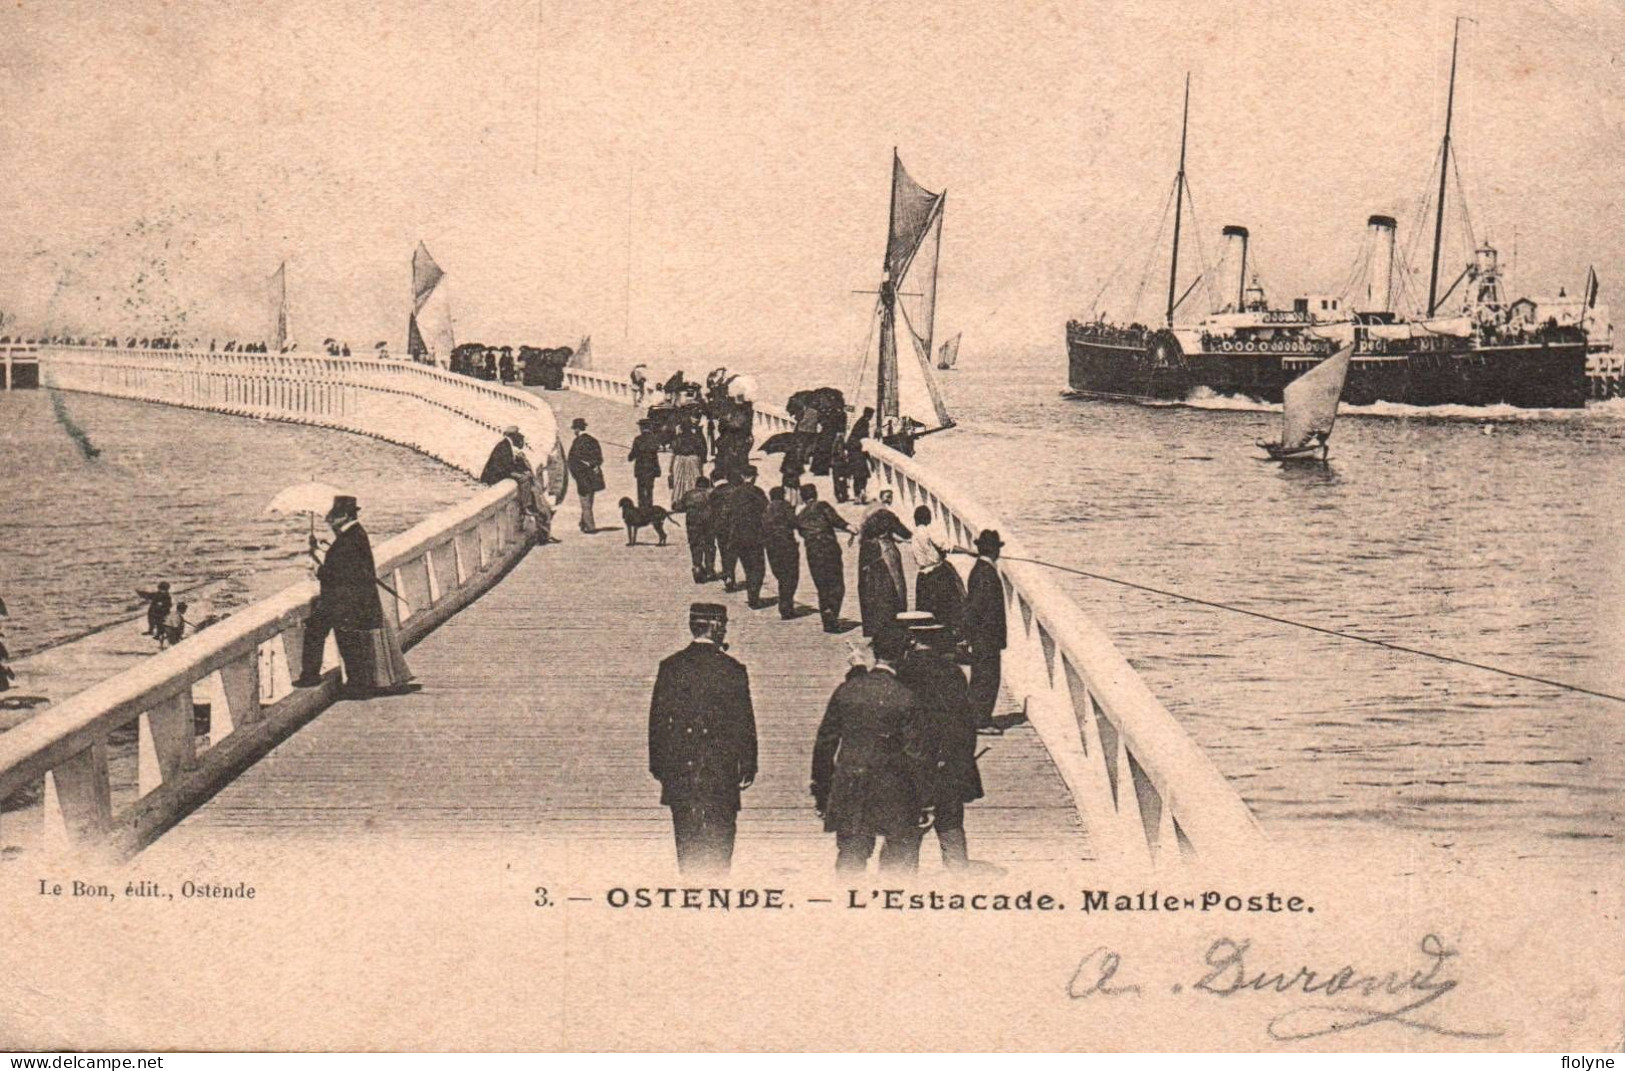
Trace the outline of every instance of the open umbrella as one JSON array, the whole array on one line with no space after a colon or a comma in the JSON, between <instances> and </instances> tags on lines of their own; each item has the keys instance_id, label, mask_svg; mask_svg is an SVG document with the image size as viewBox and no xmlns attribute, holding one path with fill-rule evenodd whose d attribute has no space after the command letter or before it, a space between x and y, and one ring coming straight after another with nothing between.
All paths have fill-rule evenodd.
<instances>
[{"instance_id":1,"label":"open umbrella","mask_svg":"<svg viewBox=\"0 0 1625 1071\"><path fill-rule=\"evenodd\" d=\"M287 487L278 493L267 506L267 512L290 514L307 513L313 517L318 514L325 515L332 506L334 498L342 493L329 484L313 481Z\"/></svg>"},{"instance_id":2,"label":"open umbrella","mask_svg":"<svg viewBox=\"0 0 1625 1071\"><path fill-rule=\"evenodd\" d=\"M732 376L728 382L728 392L733 399L744 401L753 401L759 388L756 380L753 376L746 374Z\"/></svg>"},{"instance_id":3,"label":"open umbrella","mask_svg":"<svg viewBox=\"0 0 1625 1071\"><path fill-rule=\"evenodd\" d=\"M781 432L771 436L762 444L761 448L764 454L787 453L796 447L799 438L796 432Z\"/></svg>"}]
</instances>

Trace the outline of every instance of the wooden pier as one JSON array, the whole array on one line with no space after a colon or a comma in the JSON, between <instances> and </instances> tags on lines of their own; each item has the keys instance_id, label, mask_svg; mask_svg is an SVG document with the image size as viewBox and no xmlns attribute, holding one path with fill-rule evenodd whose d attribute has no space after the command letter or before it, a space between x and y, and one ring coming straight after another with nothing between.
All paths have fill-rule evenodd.
<instances>
[{"instance_id":1,"label":"wooden pier","mask_svg":"<svg viewBox=\"0 0 1625 1071\"><path fill-rule=\"evenodd\" d=\"M675 873L669 818L647 769L646 736L649 697L658 661L687 642L687 606L697 598L730 605L730 647L750 671L760 742L760 772L741 813L737 868L755 872L821 871L833 866L834 845L814 813L808 789L812 740L830 693L845 675L848 638L823 633L816 613L783 622L774 609L749 610L743 594L692 583L684 531L671 525L669 546L657 547L646 529L637 547L626 547L615 502L633 491L624 447L635 431L632 408L564 391L545 395L562 425L582 415L605 447L607 487L596 509L601 534L581 535L573 492L554 522L561 543L532 550L495 588L423 639L407 656L424 689L410 696L336 704L244 772L148 852L178 859L203 857L223 841L502 838L565 840L649 860L653 873ZM1063 863L1089 855L1077 808L1038 733L1025 724L985 741L982 770L988 797L967 809L972 856L1004 866ZM848 550L848 618L856 620L856 549ZM810 607L814 595L804 569L797 602ZM927 836L922 866L935 869L934 838Z\"/></svg>"}]
</instances>

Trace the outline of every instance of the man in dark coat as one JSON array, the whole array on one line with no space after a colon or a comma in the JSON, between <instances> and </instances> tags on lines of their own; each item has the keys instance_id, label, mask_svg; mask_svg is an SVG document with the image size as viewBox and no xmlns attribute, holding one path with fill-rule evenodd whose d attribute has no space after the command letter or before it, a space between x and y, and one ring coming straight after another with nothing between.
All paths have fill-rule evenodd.
<instances>
[{"instance_id":1,"label":"man in dark coat","mask_svg":"<svg viewBox=\"0 0 1625 1071\"><path fill-rule=\"evenodd\" d=\"M741 793L752 784L757 771L757 739L747 669L724 652L727 618L725 605L694 602L690 611L691 645L660 662L651 702L649 728L649 770L662 786L661 803L671 808L679 869L684 875L726 874L731 865Z\"/></svg>"},{"instance_id":2,"label":"man in dark coat","mask_svg":"<svg viewBox=\"0 0 1625 1071\"><path fill-rule=\"evenodd\" d=\"M716 546L712 520L711 501L712 490L710 481L702 476L697 478L695 486L683 494L673 506L684 513L685 532L691 554L692 576L697 585L715 578Z\"/></svg>"},{"instance_id":3,"label":"man in dark coat","mask_svg":"<svg viewBox=\"0 0 1625 1071\"><path fill-rule=\"evenodd\" d=\"M896 668L909 644L902 629L893 624L872 641L876 662L872 671L852 673L833 693L814 743L811 789L818 813L824 818L826 832L836 833L838 873L863 873L879 837L884 839L879 865L882 871L915 871L930 799L934 763L926 748L922 711L915 694L897 679Z\"/></svg>"},{"instance_id":4,"label":"man in dark coat","mask_svg":"<svg viewBox=\"0 0 1625 1071\"><path fill-rule=\"evenodd\" d=\"M480 478L481 482L489 486L494 486L505 480L519 475L515 462L516 457L515 448L523 445L523 438L516 425L504 429L503 436L494 447L482 471Z\"/></svg>"},{"instance_id":5,"label":"man in dark coat","mask_svg":"<svg viewBox=\"0 0 1625 1071\"><path fill-rule=\"evenodd\" d=\"M732 540L738 560L744 572L749 607L756 608L761 604L761 591L766 575L764 520L769 501L767 494L756 485L757 471L754 466L746 465L741 470L742 481L734 490L730 499L730 520Z\"/></svg>"},{"instance_id":6,"label":"man in dark coat","mask_svg":"<svg viewBox=\"0 0 1625 1071\"><path fill-rule=\"evenodd\" d=\"M773 487L769 493L770 499L764 519L764 541L766 557L775 579L780 618L788 620L794 617L794 597L799 584L800 564L800 551L796 536L795 512L787 500L785 487Z\"/></svg>"},{"instance_id":7,"label":"man in dark coat","mask_svg":"<svg viewBox=\"0 0 1625 1071\"><path fill-rule=\"evenodd\" d=\"M824 631L830 633L839 631L840 614L845 592L843 559L835 533L840 530L853 535L853 529L830 504L819 500L816 486L811 483L801 485L800 496L803 504L796 516L796 525L804 545L808 571L816 590Z\"/></svg>"},{"instance_id":8,"label":"man in dark coat","mask_svg":"<svg viewBox=\"0 0 1625 1071\"><path fill-rule=\"evenodd\" d=\"M638 422L640 431L633 441L628 456L628 461L633 464L633 474L636 482L638 507L646 510L653 505L653 489L656 481L661 474L659 458L659 437L653 432L654 421L645 417Z\"/></svg>"},{"instance_id":9,"label":"man in dark coat","mask_svg":"<svg viewBox=\"0 0 1625 1071\"><path fill-rule=\"evenodd\" d=\"M712 472L711 523L717 546L719 565L719 574L724 582L724 590L730 592L737 590L736 576L738 557L732 534L732 501L739 486L732 481L730 473L719 464Z\"/></svg>"},{"instance_id":10,"label":"man in dark coat","mask_svg":"<svg viewBox=\"0 0 1625 1071\"><path fill-rule=\"evenodd\" d=\"M573 439L567 455L567 466L577 489L581 507L580 528L584 533L593 534L597 530L593 510L594 495L606 488L602 471L603 455L601 446L593 436L587 433L587 422L579 416L572 421Z\"/></svg>"},{"instance_id":11,"label":"man in dark coat","mask_svg":"<svg viewBox=\"0 0 1625 1071\"><path fill-rule=\"evenodd\" d=\"M984 796L976 758L978 740L977 727L971 712L965 677L954 661L953 633L925 611L899 614L899 622L906 620L912 645L898 672L898 679L913 691L922 706L927 753L935 758L936 774L930 799L934 807L934 823L945 868L956 871L969 868L968 848L964 827L965 804Z\"/></svg>"},{"instance_id":12,"label":"man in dark coat","mask_svg":"<svg viewBox=\"0 0 1625 1071\"><path fill-rule=\"evenodd\" d=\"M998 560L1003 544L997 531L989 529L981 531L976 538L977 560L969 575L960 626L961 636L968 646L970 669L969 691L972 714L978 729L994 728L993 712L997 704L1001 671L1002 654L1007 638L1003 587L994 563Z\"/></svg>"},{"instance_id":13,"label":"man in dark coat","mask_svg":"<svg viewBox=\"0 0 1625 1071\"><path fill-rule=\"evenodd\" d=\"M860 504L866 503L866 489L869 476L867 458L860 444L870 436L870 423L874 413L873 408L866 407L849 432L842 454L842 470L846 478L837 484L837 499L843 501L846 481L850 480L852 497Z\"/></svg>"},{"instance_id":14,"label":"man in dark coat","mask_svg":"<svg viewBox=\"0 0 1625 1071\"><path fill-rule=\"evenodd\" d=\"M356 694L367 693L399 683L396 670L404 670L404 662L396 668L380 658L375 636L384 632L385 622L377 580L377 571L369 539L358 518L359 508L353 496L337 495L326 519L334 531L334 539L316 571L320 589L314 610L306 622L302 645L301 673L294 686L307 687L319 684L322 660L328 633L334 633L345 673L346 690ZM312 536L312 557L315 553L315 540Z\"/></svg>"}]
</instances>

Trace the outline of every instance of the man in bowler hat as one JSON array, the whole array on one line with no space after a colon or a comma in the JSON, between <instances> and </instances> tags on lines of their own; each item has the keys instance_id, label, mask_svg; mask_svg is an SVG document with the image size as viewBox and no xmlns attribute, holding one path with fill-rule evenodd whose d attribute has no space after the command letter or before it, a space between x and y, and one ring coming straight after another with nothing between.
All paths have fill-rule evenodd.
<instances>
[{"instance_id":1,"label":"man in bowler hat","mask_svg":"<svg viewBox=\"0 0 1625 1071\"><path fill-rule=\"evenodd\" d=\"M661 803L671 809L679 870L686 875L726 874L730 868L742 791L750 787L757 773L757 739L748 675L744 666L724 652L728 610L722 604L695 602L690 606L691 645L660 662L651 702L649 728L649 770L662 786Z\"/></svg>"},{"instance_id":2,"label":"man in bowler hat","mask_svg":"<svg viewBox=\"0 0 1625 1071\"><path fill-rule=\"evenodd\" d=\"M638 507L647 511L654 503L654 490L655 482L661 474L659 455L659 440L654 431L654 420L645 418L638 421L639 432L632 442L627 458L633 465Z\"/></svg>"},{"instance_id":3,"label":"man in bowler hat","mask_svg":"<svg viewBox=\"0 0 1625 1071\"><path fill-rule=\"evenodd\" d=\"M977 559L969 575L960 624L961 635L968 648L970 671L969 688L972 713L979 730L994 730L993 712L997 704L1001 672L1002 654L1007 638L1003 587L995 564L1000 556L1003 543L997 530L988 529L980 532L976 538Z\"/></svg>"},{"instance_id":4,"label":"man in bowler hat","mask_svg":"<svg viewBox=\"0 0 1625 1071\"><path fill-rule=\"evenodd\" d=\"M936 773L930 801L934 806L934 823L944 865L950 871L967 870L970 865L965 827L965 804L984 796L976 758L978 739L977 727L971 711L965 677L954 660L954 635L928 612L916 611L899 614L897 620L908 628L911 649L898 669L898 679L912 691L922 707L927 752L935 758Z\"/></svg>"},{"instance_id":5,"label":"man in bowler hat","mask_svg":"<svg viewBox=\"0 0 1625 1071\"><path fill-rule=\"evenodd\" d=\"M593 510L594 496L605 489L605 480L602 472L603 458L602 448L596 438L587 433L587 421L577 416L571 425L574 436L568 452L566 464L571 477L575 481L580 503L580 530L588 535L597 531Z\"/></svg>"}]
</instances>

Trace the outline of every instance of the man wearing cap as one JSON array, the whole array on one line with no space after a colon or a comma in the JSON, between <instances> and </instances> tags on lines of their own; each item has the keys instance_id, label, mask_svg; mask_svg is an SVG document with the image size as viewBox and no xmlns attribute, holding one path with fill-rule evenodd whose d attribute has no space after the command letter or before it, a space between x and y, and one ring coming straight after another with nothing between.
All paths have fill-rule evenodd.
<instances>
[{"instance_id":1,"label":"man wearing cap","mask_svg":"<svg viewBox=\"0 0 1625 1071\"><path fill-rule=\"evenodd\" d=\"M852 536L854 530L829 503L819 500L816 486L810 482L800 487L802 506L796 515L796 526L802 537L808 571L816 590L824 632L839 632L840 613L845 593L843 559L835 532L843 531Z\"/></svg>"},{"instance_id":2,"label":"man wearing cap","mask_svg":"<svg viewBox=\"0 0 1625 1071\"><path fill-rule=\"evenodd\" d=\"M977 559L969 575L960 626L961 635L968 647L970 670L969 688L971 708L978 730L994 728L993 712L997 704L1001 670L1002 651L1006 645L1007 637L1003 587L995 563L999 558L1003 543L997 531L989 529L980 532L976 538Z\"/></svg>"},{"instance_id":3,"label":"man wearing cap","mask_svg":"<svg viewBox=\"0 0 1625 1071\"><path fill-rule=\"evenodd\" d=\"M749 606L754 609L761 605L760 596L766 573L765 548L765 517L769 501L767 494L756 485L757 471L755 467L747 464L740 470L741 482L731 494L729 512L733 549L744 572Z\"/></svg>"},{"instance_id":4,"label":"man wearing cap","mask_svg":"<svg viewBox=\"0 0 1625 1071\"><path fill-rule=\"evenodd\" d=\"M603 456L601 446L593 436L587 433L587 421L577 416L572 422L573 439L565 462L575 482L580 503L580 528L584 533L593 534L597 529L593 511L594 495L606 488L602 472Z\"/></svg>"},{"instance_id":5,"label":"man wearing cap","mask_svg":"<svg viewBox=\"0 0 1625 1071\"><path fill-rule=\"evenodd\" d=\"M721 604L695 602L690 606L691 645L660 662L651 702L649 728L649 770L662 787L661 803L671 809L679 869L684 875L726 874L731 865L741 793L753 783L757 770L757 739L748 675L744 666L724 652L728 610Z\"/></svg>"},{"instance_id":6,"label":"man wearing cap","mask_svg":"<svg viewBox=\"0 0 1625 1071\"><path fill-rule=\"evenodd\" d=\"M968 849L964 826L964 805L984 796L976 761L977 727L971 711L965 678L955 662L953 634L927 611L899 613L897 621L908 629L911 649L898 670L898 679L915 693L923 709L926 752L935 758L936 774L930 799L934 807L934 823L945 868L952 871L969 869Z\"/></svg>"},{"instance_id":7,"label":"man wearing cap","mask_svg":"<svg viewBox=\"0 0 1625 1071\"><path fill-rule=\"evenodd\" d=\"M732 480L730 472L720 464L712 472L713 489L710 501L711 525L716 544L719 564L719 576L724 580L724 590L730 592L737 590L736 576L738 556L732 535L732 502L739 485Z\"/></svg>"},{"instance_id":8,"label":"man wearing cap","mask_svg":"<svg viewBox=\"0 0 1625 1071\"><path fill-rule=\"evenodd\" d=\"M879 859L881 872L917 870L920 844L929 808L934 764L927 748L920 704L912 691L897 679L897 666L908 649L905 631L894 623L880 631L873 639L875 666L867 672L851 672L832 695L815 739L810 788L826 831L836 833L838 873L863 873L879 838L885 838Z\"/></svg>"},{"instance_id":9,"label":"man wearing cap","mask_svg":"<svg viewBox=\"0 0 1625 1071\"><path fill-rule=\"evenodd\" d=\"M359 507L354 496L337 495L326 517L335 537L315 573L321 587L315 607L305 624L300 678L294 682L296 687L310 687L320 683L322 658L328 633L334 633L344 669L346 693L356 697L404 689L412 676L399 650L398 640L386 622L377 585L377 572L369 538L358 520ZM316 552L312 536L312 556Z\"/></svg>"},{"instance_id":10,"label":"man wearing cap","mask_svg":"<svg viewBox=\"0 0 1625 1071\"><path fill-rule=\"evenodd\" d=\"M653 431L654 421L647 417L637 421L640 431L633 441L628 456L628 461L632 463L637 490L637 501L640 509L648 509L654 504L653 493L655 482L661 474L659 458L659 440Z\"/></svg>"}]
</instances>

